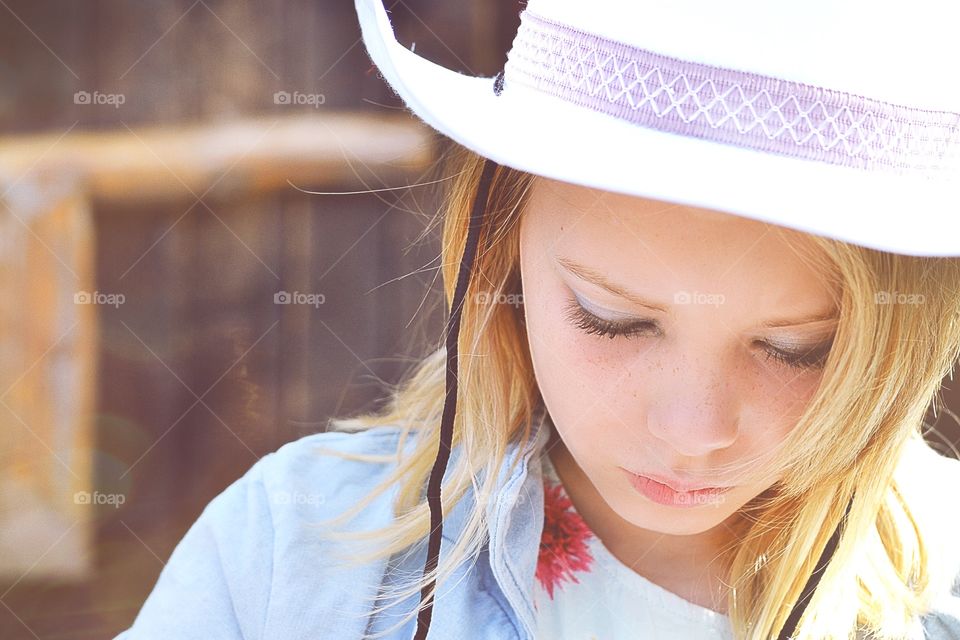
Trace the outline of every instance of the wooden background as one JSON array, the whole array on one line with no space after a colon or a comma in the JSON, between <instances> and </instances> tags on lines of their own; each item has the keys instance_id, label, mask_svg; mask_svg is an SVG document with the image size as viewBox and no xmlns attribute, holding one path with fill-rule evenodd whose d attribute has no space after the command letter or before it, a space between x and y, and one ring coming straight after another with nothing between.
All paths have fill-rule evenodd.
<instances>
[{"instance_id":1,"label":"wooden background","mask_svg":"<svg viewBox=\"0 0 960 640\"><path fill-rule=\"evenodd\" d=\"M0 589L0 638L103 639L128 627L177 541L209 501L263 455L305 434L324 430L328 418L377 408L385 387L439 340L442 318L435 276L436 237L410 248L438 203L429 189L359 195L312 196L290 188L251 188L249 172L227 167L209 194L185 188L158 196L148 174L103 188L111 197L92 197L85 217L90 228L62 232L68 246L89 246L91 289L125 296L123 305L98 307L97 336L81 336L75 343L95 345L95 353L73 357L96 359L90 414L91 477L96 491L125 497L122 506L96 508L81 577L19 571L4 577ZM254 117L267 121L348 112L395 118L404 114L396 97L374 71L361 42L352 1L341 0L264 0L254 3L219 1L3 0L0 19L0 156L10 139L39 134L70 137L79 131L139 135L145 128L194 126ZM471 74L493 75L500 67L515 30L520 1L388 0L400 39L437 63ZM374 188L427 179L428 169L385 175L346 153L333 186L330 175L302 176L305 189L349 190L363 182ZM322 307L273 304L277 291L321 292L326 298ZM320 107L275 104L276 91L324 95ZM0 175L0 187L14 183L18 191L47 179L24 166L18 175ZM123 95L123 105L75 103L76 92ZM944 416L937 426L954 444L960 437L954 423ZM39 241L14 223L21 244ZM0 415L4 430L21 428L10 416ZM1 341L20 340L5 327ZM164 166L180 181L181 169ZM54 177L70 182L66 169ZM54 143L45 164L59 152Z\"/></svg>"}]
</instances>

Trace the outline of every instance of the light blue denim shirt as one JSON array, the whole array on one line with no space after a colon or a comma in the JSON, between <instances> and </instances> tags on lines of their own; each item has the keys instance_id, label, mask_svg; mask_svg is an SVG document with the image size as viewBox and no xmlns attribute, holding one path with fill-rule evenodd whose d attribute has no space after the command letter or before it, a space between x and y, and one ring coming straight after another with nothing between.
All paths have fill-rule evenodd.
<instances>
[{"instance_id":1,"label":"light blue denim shirt","mask_svg":"<svg viewBox=\"0 0 960 640\"><path fill-rule=\"evenodd\" d=\"M215 640L219 639L284 640L359 639L363 633L387 629L419 603L419 593L381 615L371 616L368 612L381 585L422 570L427 550L346 569L330 562L330 542L322 539L310 524L334 516L358 501L386 476L392 464L349 461L316 452L317 446L364 454L393 454L399 441L400 428L382 428L354 434L331 432L303 437L262 458L243 476L211 501L174 551L131 628L118 635L116 640ZM525 640L535 637L532 596L543 516L542 468L539 454L549 435L550 423L538 417L526 447L511 444L498 479L498 493L487 505L490 540L476 563L462 563L457 575L440 587L429 637L441 640ZM939 610L922 619L927 638L960 640L960 584L956 584L953 595ZM379 527L392 521L391 503L394 490L383 493L348 526L351 531ZM441 554L448 553L473 499L470 492L445 518ZM415 618L386 637L392 640L409 640L414 634ZM508 474L509 462L517 458L520 463Z\"/></svg>"}]
</instances>

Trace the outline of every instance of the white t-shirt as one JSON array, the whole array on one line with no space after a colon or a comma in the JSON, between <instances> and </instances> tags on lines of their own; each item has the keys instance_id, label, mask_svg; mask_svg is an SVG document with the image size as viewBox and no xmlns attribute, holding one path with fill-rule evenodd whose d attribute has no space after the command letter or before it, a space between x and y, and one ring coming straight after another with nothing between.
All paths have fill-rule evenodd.
<instances>
[{"instance_id":1,"label":"white t-shirt","mask_svg":"<svg viewBox=\"0 0 960 640\"><path fill-rule=\"evenodd\" d=\"M618 638L641 638L645 640L672 640L697 639L734 640L728 616L694 604L644 578L618 560L604 546L575 510L547 455L544 454L545 521L538 560L534 598L538 627L537 638L544 640L607 640Z\"/></svg>"}]
</instances>

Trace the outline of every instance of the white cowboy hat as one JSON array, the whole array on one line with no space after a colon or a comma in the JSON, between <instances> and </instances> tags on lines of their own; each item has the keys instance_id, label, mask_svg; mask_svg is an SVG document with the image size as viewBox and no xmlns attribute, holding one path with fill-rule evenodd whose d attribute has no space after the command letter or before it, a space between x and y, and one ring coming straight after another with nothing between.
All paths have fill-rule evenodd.
<instances>
[{"instance_id":1,"label":"white cowboy hat","mask_svg":"<svg viewBox=\"0 0 960 640\"><path fill-rule=\"evenodd\" d=\"M383 77L416 115L452 140L498 163L570 183L736 214L885 251L917 255L960 255L960 87L955 66L960 59L960 4L943 0L924 0L908 5L890 0L816 0L799 4L763 0L646 2L631 0L529 0L503 71L495 77L471 77L432 63L403 46L396 39L381 0L356 0L364 44Z\"/></svg>"}]
</instances>

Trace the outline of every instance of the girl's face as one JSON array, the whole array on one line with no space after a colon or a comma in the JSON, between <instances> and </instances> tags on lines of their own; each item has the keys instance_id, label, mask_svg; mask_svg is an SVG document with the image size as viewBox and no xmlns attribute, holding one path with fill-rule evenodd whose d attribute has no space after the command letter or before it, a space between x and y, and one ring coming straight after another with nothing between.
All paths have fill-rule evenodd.
<instances>
[{"instance_id":1,"label":"girl's face","mask_svg":"<svg viewBox=\"0 0 960 640\"><path fill-rule=\"evenodd\" d=\"M768 458L794 426L817 387L836 327L836 309L828 286L769 225L737 216L592 189L545 179L536 179L521 224L520 248L525 318L536 379L563 446L612 510L633 525L673 534L695 534L717 526L779 479L751 474L755 462ZM635 475L654 475L678 488L729 487L724 493L677 493L647 482L659 499L635 486Z\"/></svg>"}]
</instances>

